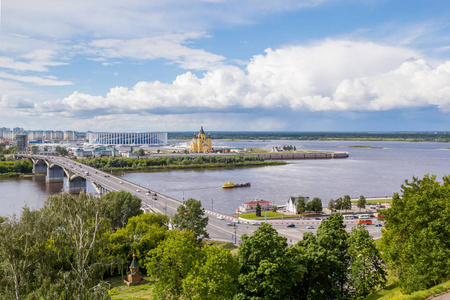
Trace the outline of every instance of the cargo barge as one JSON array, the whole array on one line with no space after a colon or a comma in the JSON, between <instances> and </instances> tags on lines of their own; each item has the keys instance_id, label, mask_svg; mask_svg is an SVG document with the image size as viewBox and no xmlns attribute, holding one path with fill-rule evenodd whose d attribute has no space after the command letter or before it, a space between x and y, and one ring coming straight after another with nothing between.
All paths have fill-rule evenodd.
<instances>
[{"instance_id":1,"label":"cargo barge","mask_svg":"<svg viewBox=\"0 0 450 300\"><path fill-rule=\"evenodd\" d=\"M222 188L231 188L246 187L250 187L251 185L251 183L250 182L238 184L234 184L230 181L227 183L223 184Z\"/></svg>"}]
</instances>

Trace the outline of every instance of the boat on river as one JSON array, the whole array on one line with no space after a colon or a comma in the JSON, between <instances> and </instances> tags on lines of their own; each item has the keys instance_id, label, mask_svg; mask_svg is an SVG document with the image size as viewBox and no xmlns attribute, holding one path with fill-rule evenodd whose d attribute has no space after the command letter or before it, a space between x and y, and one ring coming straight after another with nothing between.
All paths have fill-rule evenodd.
<instances>
[{"instance_id":1,"label":"boat on river","mask_svg":"<svg viewBox=\"0 0 450 300\"><path fill-rule=\"evenodd\" d=\"M251 185L251 183L249 182L245 183L241 183L235 184L230 181L227 183L223 184L222 188L229 188L246 187L250 187Z\"/></svg>"}]
</instances>

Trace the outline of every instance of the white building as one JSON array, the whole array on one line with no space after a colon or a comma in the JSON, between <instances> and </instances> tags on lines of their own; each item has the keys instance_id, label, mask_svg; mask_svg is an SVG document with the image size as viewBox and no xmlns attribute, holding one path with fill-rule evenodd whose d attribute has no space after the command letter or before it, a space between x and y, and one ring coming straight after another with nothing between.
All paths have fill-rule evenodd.
<instances>
[{"instance_id":1,"label":"white building","mask_svg":"<svg viewBox=\"0 0 450 300\"><path fill-rule=\"evenodd\" d=\"M123 132L88 132L87 137L89 144L114 145L165 145L168 143L167 132L134 132L129 133Z\"/></svg>"},{"instance_id":2,"label":"white building","mask_svg":"<svg viewBox=\"0 0 450 300\"><path fill-rule=\"evenodd\" d=\"M297 208L298 200L301 198L299 197L289 197L285 205L285 209L287 213L297 214ZM305 204L309 201L309 197L300 197L304 199Z\"/></svg>"}]
</instances>

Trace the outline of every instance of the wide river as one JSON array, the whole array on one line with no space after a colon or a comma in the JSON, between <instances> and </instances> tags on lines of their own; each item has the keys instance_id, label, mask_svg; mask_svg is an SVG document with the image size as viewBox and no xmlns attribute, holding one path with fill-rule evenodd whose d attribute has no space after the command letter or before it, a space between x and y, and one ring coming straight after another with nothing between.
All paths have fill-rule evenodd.
<instances>
[{"instance_id":1,"label":"wide river","mask_svg":"<svg viewBox=\"0 0 450 300\"><path fill-rule=\"evenodd\" d=\"M450 147L450 143L434 143L351 141L291 141L225 142L215 141L216 144L250 148L272 148L272 146L295 145L297 149L316 150L343 151L349 152L350 157L345 159L303 160L289 161L290 164L279 166L210 170L199 170L125 173L116 175L179 200L193 198L202 201L203 207L224 213L233 213L241 203L256 199L264 199L278 205L284 204L289 196L304 196L323 198L324 205L331 199L336 199L347 194L356 199L361 195L368 197L391 197L394 192L400 192L405 179L411 180L413 176L423 177L427 173L436 175L439 181L450 174L450 150L443 150ZM24 204L36 209L42 207L47 197L64 189L65 184L59 183L45 184L45 177L36 177L20 179L0 179L0 215L19 214ZM222 189L222 185L229 181L236 183L251 182L251 187L231 189ZM382 149L352 148L352 145L382 147ZM89 184L88 191L94 193L93 187Z\"/></svg>"}]
</instances>

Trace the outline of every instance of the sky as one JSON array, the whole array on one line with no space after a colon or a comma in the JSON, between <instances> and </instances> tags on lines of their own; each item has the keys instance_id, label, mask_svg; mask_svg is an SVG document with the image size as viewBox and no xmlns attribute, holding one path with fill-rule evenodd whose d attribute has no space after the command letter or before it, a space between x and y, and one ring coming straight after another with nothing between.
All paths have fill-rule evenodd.
<instances>
[{"instance_id":1,"label":"sky","mask_svg":"<svg viewBox=\"0 0 450 300\"><path fill-rule=\"evenodd\" d=\"M30 130L124 131L198 131L202 123L207 131L450 131L450 0L164 0L0 0L0 127L23 127Z\"/></svg>"}]
</instances>

